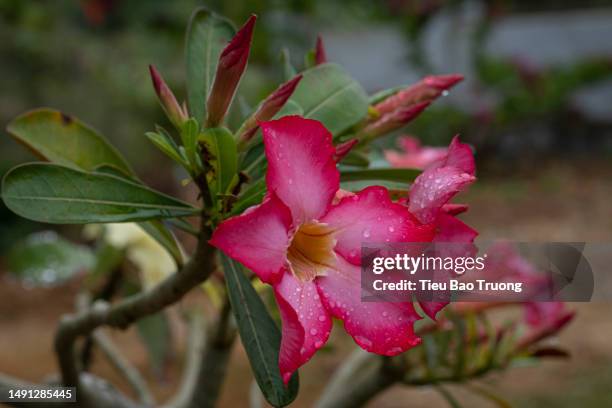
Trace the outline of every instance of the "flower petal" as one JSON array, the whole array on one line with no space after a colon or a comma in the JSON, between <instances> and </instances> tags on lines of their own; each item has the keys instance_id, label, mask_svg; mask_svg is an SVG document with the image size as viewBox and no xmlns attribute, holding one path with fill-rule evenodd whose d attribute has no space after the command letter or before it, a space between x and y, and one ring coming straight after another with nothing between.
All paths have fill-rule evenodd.
<instances>
[{"instance_id":1,"label":"flower petal","mask_svg":"<svg viewBox=\"0 0 612 408\"><path fill-rule=\"evenodd\" d=\"M473 243L475 238L478 236L478 232L454 216L443 212L439 214L437 223L438 227L438 230L433 240L435 242L445 242L468 243Z\"/></svg>"},{"instance_id":2,"label":"flower petal","mask_svg":"<svg viewBox=\"0 0 612 408\"><path fill-rule=\"evenodd\" d=\"M287 383L293 372L310 359L318 349L322 347L327 341L332 327L331 317L323 305L321 299L314 282L303 282L297 279L290 273L285 273L280 281L274 287L276 300L281 311L282 325L282 336L279 360L279 366L283 380Z\"/></svg>"},{"instance_id":3,"label":"flower petal","mask_svg":"<svg viewBox=\"0 0 612 408\"><path fill-rule=\"evenodd\" d=\"M326 308L335 316L343 320L345 329L354 339L357 344L367 351L388 356L396 355L410 348L420 344L421 339L415 335L413 327L415 321L420 319L410 302L395 303L391 302L361 302L361 292L360 277L361 271L360 267L351 264L338 257L337 270L330 270L327 276L318 277L315 281L320 292Z\"/></svg>"},{"instance_id":4,"label":"flower petal","mask_svg":"<svg viewBox=\"0 0 612 408\"><path fill-rule=\"evenodd\" d=\"M468 144L461 143L458 136L455 136L450 143L446 157L436 163L433 167L455 167L471 175L475 175L475 162L472 149Z\"/></svg>"},{"instance_id":5,"label":"flower petal","mask_svg":"<svg viewBox=\"0 0 612 408\"><path fill-rule=\"evenodd\" d=\"M406 207L392 202L386 189L379 186L370 186L355 194L344 198L336 205L320 220L334 229L337 242L335 249L347 260L356 265L360 265L361 245L365 242L428 242L432 240L434 231L432 226L424 226L408 211Z\"/></svg>"},{"instance_id":6,"label":"flower petal","mask_svg":"<svg viewBox=\"0 0 612 408\"><path fill-rule=\"evenodd\" d=\"M409 209L421 222L426 223L434 221L443 205L447 203L451 198L475 180L474 176L465 172L459 168L450 166L448 167L429 168L417 177L410 190Z\"/></svg>"},{"instance_id":7,"label":"flower petal","mask_svg":"<svg viewBox=\"0 0 612 408\"><path fill-rule=\"evenodd\" d=\"M286 253L290 242L289 231L291 227L291 213L285 204L273 194L270 194L263 203L247 210L241 215L233 217L222 222L213 233L210 243L224 252L232 258L240 262L257 274L262 281L269 283L277 280L283 268L286 264Z\"/></svg>"},{"instance_id":8,"label":"flower petal","mask_svg":"<svg viewBox=\"0 0 612 408\"><path fill-rule=\"evenodd\" d=\"M334 159L335 148L332 143L332 136L320 122L295 116L287 116L277 120L261 123L268 165L266 180L269 191L275 192L282 201L290 208L296 226L305 221L319 219L326 211L339 187L339 175Z\"/></svg>"}]
</instances>

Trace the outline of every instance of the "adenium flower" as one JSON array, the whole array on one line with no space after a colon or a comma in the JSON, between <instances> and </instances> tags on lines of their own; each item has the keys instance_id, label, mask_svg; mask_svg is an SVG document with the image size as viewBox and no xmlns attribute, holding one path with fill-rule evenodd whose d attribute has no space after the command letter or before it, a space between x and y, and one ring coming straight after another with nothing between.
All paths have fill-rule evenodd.
<instances>
[{"instance_id":1,"label":"adenium flower","mask_svg":"<svg viewBox=\"0 0 612 408\"><path fill-rule=\"evenodd\" d=\"M448 152L448 148L440 147L422 146L420 141L416 137L410 136L403 136L398 138L397 144L404 151L400 153L394 150L384 150L385 159L394 167L401 168L406 168L423 170L431 164L445 157Z\"/></svg>"},{"instance_id":2,"label":"adenium flower","mask_svg":"<svg viewBox=\"0 0 612 408\"><path fill-rule=\"evenodd\" d=\"M472 151L469 145L460 142L456 135L449 145L447 154L442 158L429 165L415 180L410 189L407 204L410 211L421 223L431 225L435 228L434 242L456 243L471 244L479 233L460 220L455 216L468 209L466 205L449 204L450 200L458 193L475 181L475 163ZM441 293L441 298L436 301L419 303L426 314L433 319L440 310L448 304L448 298Z\"/></svg>"},{"instance_id":3,"label":"adenium flower","mask_svg":"<svg viewBox=\"0 0 612 408\"><path fill-rule=\"evenodd\" d=\"M359 346L368 351L389 356L398 354L420 343L413 330L413 323L420 318L411 303L385 303L361 302L360 269L360 251L362 242L429 242L433 237L432 227L421 223L402 205L392 202L386 189L373 185L353 195L339 190L339 175L334 158L336 152L332 143L332 135L319 122L289 115L278 120L261 123L268 168L266 178L268 193L263 202L240 215L223 221L214 232L210 242L229 256L247 266L263 281L273 286L282 321L282 337L279 361L279 367L285 383L289 380L293 372L310 359L328 340L333 317L341 319L346 330ZM342 198L336 198L339 191Z\"/></svg>"}]
</instances>

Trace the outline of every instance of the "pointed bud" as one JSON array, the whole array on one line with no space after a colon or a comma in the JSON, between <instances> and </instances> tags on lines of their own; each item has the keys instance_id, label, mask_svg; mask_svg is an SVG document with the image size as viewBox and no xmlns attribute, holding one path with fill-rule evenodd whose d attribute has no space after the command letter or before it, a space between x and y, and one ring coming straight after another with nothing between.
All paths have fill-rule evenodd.
<instances>
[{"instance_id":1,"label":"pointed bud","mask_svg":"<svg viewBox=\"0 0 612 408\"><path fill-rule=\"evenodd\" d=\"M166 83L161 75L153 65L149 65L150 74L154 88L161 105L170 121L178 128L188 119L187 111L180 106L176 98Z\"/></svg>"},{"instance_id":2,"label":"pointed bud","mask_svg":"<svg viewBox=\"0 0 612 408\"><path fill-rule=\"evenodd\" d=\"M382 116L381 118L365 127L360 133L360 137L366 140L370 140L377 137L391 132L402 127L418 116L420 113L430 105L431 101L426 101L411 106L401 107L393 111Z\"/></svg>"},{"instance_id":3,"label":"pointed bud","mask_svg":"<svg viewBox=\"0 0 612 408\"><path fill-rule=\"evenodd\" d=\"M537 328L527 334L522 338L518 340L516 348L518 350L523 350L536 343L548 337L555 335L571 322L575 315L575 311L566 311L547 324Z\"/></svg>"},{"instance_id":4,"label":"pointed bud","mask_svg":"<svg viewBox=\"0 0 612 408\"><path fill-rule=\"evenodd\" d=\"M230 41L221 54L219 60L215 77L211 91L207 101L207 109L208 113L207 126L212 127L219 125L222 121L234 96L237 87L246 67L249 56L256 16L252 14L245 24Z\"/></svg>"},{"instance_id":5,"label":"pointed bud","mask_svg":"<svg viewBox=\"0 0 612 408\"><path fill-rule=\"evenodd\" d=\"M240 143L247 142L255 133L259 127L258 122L270 120L280 111L291 96L302 78L302 74L296 76L292 79L282 84L260 104L258 108L244 123L238 133Z\"/></svg>"},{"instance_id":6,"label":"pointed bud","mask_svg":"<svg viewBox=\"0 0 612 408\"><path fill-rule=\"evenodd\" d=\"M335 152L333 157L336 163L339 163L350 151L358 142L359 141L357 138L353 138L345 142L339 144L335 146Z\"/></svg>"},{"instance_id":7,"label":"pointed bud","mask_svg":"<svg viewBox=\"0 0 612 408\"><path fill-rule=\"evenodd\" d=\"M422 102L435 100L445 92L459 82L463 80L464 76L457 74L449 74L451 75L428 76L417 83L403 90L375 105L376 111L381 115L391 112L402 106L407 106Z\"/></svg>"},{"instance_id":8,"label":"pointed bud","mask_svg":"<svg viewBox=\"0 0 612 408\"><path fill-rule=\"evenodd\" d=\"M315 65L319 65L327 62L327 57L322 38L319 34L317 38L315 50Z\"/></svg>"}]
</instances>

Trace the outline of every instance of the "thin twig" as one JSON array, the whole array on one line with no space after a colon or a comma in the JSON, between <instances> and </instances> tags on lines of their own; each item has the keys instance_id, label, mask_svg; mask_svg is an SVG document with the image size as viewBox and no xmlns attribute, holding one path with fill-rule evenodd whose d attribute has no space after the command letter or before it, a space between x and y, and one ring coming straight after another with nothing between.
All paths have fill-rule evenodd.
<instances>
[{"instance_id":1,"label":"thin twig","mask_svg":"<svg viewBox=\"0 0 612 408\"><path fill-rule=\"evenodd\" d=\"M167 278L151 290L127 298L111 306L104 302L96 302L89 310L73 315L67 315L62 318L54 342L64 386L78 386L79 372L75 360L75 342L81 336L86 336L102 325L124 329L139 319L157 312L181 299L185 294L208 278L214 269L214 249L208 243L210 232L208 226L204 225L202 230L194 256L181 270Z\"/></svg>"},{"instance_id":2,"label":"thin twig","mask_svg":"<svg viewBox=\"0 0 612 408\"><path fill-rule=\"evenodd\" d=\"M147 406L151 406L155 403L153 397L148 388L146 382L139 372L120 351L102 329L98 329L93 333L92 337L95 344L107 358L116 371L124 377L132 389L135 391L139 401Z\"/></svg>"},{"instance_id":3,"label":"thin twig","mask_svg":"<svg viewBox=\"0 0 612 408\"><path fill-rule=\"evenodd\" d=\"M206 340L205 321L203 314L198 311L191 311L189 318L189 336L187 349L184 360L185 364L180 387L174 398L164 407L167 408L177 408L184 407L188 404L198 385L198 375L200 371L200 367L205 349Z\"/></svg>"}]
</instances>

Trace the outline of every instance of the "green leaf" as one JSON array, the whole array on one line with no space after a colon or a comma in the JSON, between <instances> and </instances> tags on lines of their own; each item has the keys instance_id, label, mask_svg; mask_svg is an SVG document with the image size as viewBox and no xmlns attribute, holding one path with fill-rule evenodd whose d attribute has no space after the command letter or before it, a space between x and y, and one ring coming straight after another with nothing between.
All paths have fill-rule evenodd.
<instances>
[{"instance_id":1,"label":"green leaf","mask_svg":"<svg viewBox=\"0 0 612 408\"><path fill-rule=\"evenodd\" d=\"M184 263L183 253L180 248L179 244L174 235L164 224L161 220L151 220L138 223L139 226L165 248L174 259L178 267L181 267Z\"/></svg>"},{"instance_id":2,"label":"green leaf","mask_svg":"<svg viewBox=\"0 0 612 408\"><path fill-rule=\"evenodd\" d=\"M87 173L59 165L42 163L34 163L17 166L5 174L2 185L2 197L7 207L22 217L41 222L68 224L138 221L192 215L198 210L189 204L134 182L112 175L100 173Z\"/></svg>"},{"instance_id":3,"label":"green leaf","mask_svg":"<svg viewBox=\"0 0 612 408\"><path fill-rule=\"evenodd\" d=\"M297 372L291 378L286 388L283 383L278 366L281 334L261 299L245 275L241 265L222 254L221 256L231 305L238 327L239 332L257 382L266 400L275 407L285 406L291 403L297 395L299 384Z\"/></svg>"},{"instance_id":4,"label":"green leaf","mask_svg":"<svg viewBox=\"0 0 612 408\"><path fill-rule=\"evenodd\" d=\"M76 118L56 110L43 108L24 113L12 121L7 127L8 132L16 139L27 146L40 157L49 161L71 167L90 171L99 165L106 164L112 165L129 174L133 174L132 170L120 153L102 136L96 131Z\"/></svg>"},{"instance_id":5,"label":"green leaf","mask_svg":"<svg viewBox=\"0 0 612 408\"><path fill-rule=\"evenodd\" d=\"M162 310L162 312L146 317L137 321L137 330L140 338L147 350L150 362L154 372L159 376L163 376L165 370L170 360L172 353L172 333L169 321L167 316Z\"/></svg>"},{"instance_id":6,"label":"green leaf","mask_svg":"<svg viewBox=\"0 0 612 408\"><path fill-rule=\"evenodd\" d=\"M283 77L285 81L287 81L294 77L298 73L294 67L291 62L290 53L287 48L282 48L280 56L280 60L283 67Z\"/></svg>"},{"instance_id":7,"label":"green leaf","mask_svg":"<svg viewBox=\"0 0 612 408\"><path fill-rule=\"evenodd\" d=\"M199 124L195 119L191 118L183 124L181 131L181 137L184 149L189 162L192 169L197 170L199 166L198 165L198 161L196 157L197 153L197 146L199 131Z\"/></svg>"},{"instance_id":8,"label":"green leaf","mask_svg":"<svg viewBox=\"0 0 612 408\"><path fill-rule=\"evenodd\" d=\"M343 165L359 167L367 167L370 165L370 161L368 157L364 152L356 151L351 151L340 161Z\"/></svg>"},{"instance_id":9,"label":"green leaf","mask_svg":"<svg viewBox=\"0 0 612 408\"><path fill-rule=\"evenodd\" d=\"M232 134L226 128L207 129L200 137L200 141L206 151L207 161L211 167L207 175L207 179L209 184L213 201L217 200L217 194L222 194L226 193L236 179L237 181L238 163L238 159L236 143Z\"/></svg>"},{"instance_id":10,"label":"green leaf","mask_svg":"<svg viewBox=\"0 0 612 408\"><path fill-rule=\"evenodd\" d=\"M236 215L241 213L248 208L254 205L261 203L263 199L266 192L267 187L265 181L266 180L262 178L252 183L239 195L238 200L234 205L231 210L228 216Z\"/></svg>"},{"instance_id":11,"label":"green leaf","mask_svg":"<svg viewBox=\"0 0 612 408\"><path fill-rule=\"evenodd\" d=\"M220 53L227 43L235 35L235 29L230 21L204 8L199 8L192 14L187 31L186 42L187 95L190 115L200 122L204 120L206 112L206 100L215 75Z\"/></svg>"},{"instance_id":12,"label":"green leaf","mask_svg":"<svg viewBox=\"0 0 612 408\"><path fill-rule=\"evenodd\" d=\"M91 270L95 263L95 256L87 247L74 244L60 237L54 231L46 231L33 234L10 249L6 256L8 271L29 286L50 286L57 285L73 277L76 273Z\"/></svg>"},{"instance_id":13,"label":"green leaf","mask_svg":"<svg viewBox=\"0 0 612 408\"><path fill-rule=\"evenodd\" d=\"M146 132L145 134L148 139L165 154L173 160L181 165L186 168L189 167L185 159L179 150L167 136L161 133L151 132Z\"/></svg>"},{"instance_id":14,"label":"green leaf","mask_svg":"<svg viewBox=\"0 0 612 408\"><path fill-rule=\"evenodd\" d=\"M339 134L360 121L367 115L368 103L366 94L360 84L353 79L349 75L343 68L336 64L325 63L304 71L303 77L290 100L297 103L302 108L304 117L319 120L334 135Z\"/></svg>"},{"instance_id":15,"label":"green leaf","mask_svg":"<svg viewBox=\"0 0 612 408\"><path fill-rule=\"evenodd\" d=\"M407 183L411 183L421 172L420 170L392 168L380 168L382 169L350 170L342 171L340 177L341 181L351 181L374 180L383 180Z\"/></svg>"}]
</instances>

